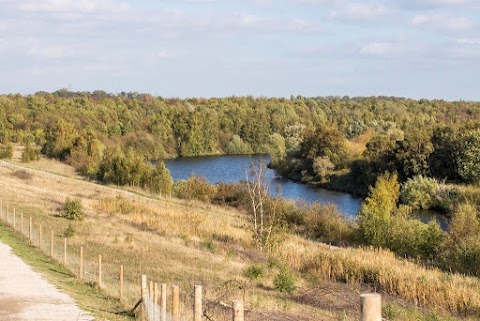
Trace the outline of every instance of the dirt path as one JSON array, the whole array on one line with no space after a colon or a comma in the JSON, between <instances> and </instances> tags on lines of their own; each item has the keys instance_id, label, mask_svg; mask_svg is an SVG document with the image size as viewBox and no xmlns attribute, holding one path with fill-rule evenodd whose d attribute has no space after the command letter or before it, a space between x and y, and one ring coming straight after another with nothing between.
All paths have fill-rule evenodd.
<instances>
[{"instance_id":1,"label":"dirt path","mask_svg":"<svg viewBox=\"0 0 480 321\"><path fill-rule=\"evenodd\" d=\"M0 242L0 321L24 321L28 320L41 321L90 321L95 319L77 307L73 299L60 291L50 284L41 276L19 258L13 254L10 247Z\"/></svg>"}]
</instances>

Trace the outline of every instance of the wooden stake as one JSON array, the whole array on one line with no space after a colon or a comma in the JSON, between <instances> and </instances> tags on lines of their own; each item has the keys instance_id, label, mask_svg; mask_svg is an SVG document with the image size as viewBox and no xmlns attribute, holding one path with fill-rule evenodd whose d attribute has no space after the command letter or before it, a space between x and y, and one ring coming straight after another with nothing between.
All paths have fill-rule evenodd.
<instances>
[{"instance_id":1,"label":"wooden stake","mask_svg":"<svg viewBox=\"0 0 480 321\"><path fill-rule=\"evenodd\" d=\"M29 222L29 239L31 243L32 240L32 218L30 215Z\"/></svg>"},{"instance_id":2,"label":"wooden stake","mask_svg":"<svg viewBox=\"0 0 480 321\"><path fill-rule=\"evenodd\" d=\"M102 287L102 257L100 254L98 257L98 286L101 287Z\"/></svg>"},{"instance_id":3,"label":"wooden stake","mask_svg":"<svg viewBox=\"0 0 480 321\"><path fill-rule=\"evenodd\" d=\"M63 263L65 267L67 264L67 238L64 238L64 258Z\"/></svg>"},{"instance_id":4,"label":"wooden stake","mask_svg":"<svg viewBox=\"0 0 480 321\"><path fill-rule=\"evenodd\" d=\"M154 290L153 303L154 307L153 312L153 320L156 321L158 320L157 316L160 316L158 306L159 300L158 295L159 297L159 290L158 283L155 283L154 286Z\"/></svg>"},{"instance_id":5,"label":"wooden stake","mask_svg":"<svg viewBox=\"0 0 480 321\"><path fill-rule=\"evenodd\" d=\"M233 303L233 321L244 321L244 312L243 301L241 300L234 300Z\"/></svg>"},{"instance_id":6,"label":"wooden stake","mask_svg":"<svg viewBox=\"0 0 480 321\"><path fill-rule=\"evenodd\" d=\"M121 303L123 301L124 289L124 267L122 264L120 267L120 299Z\"/></svg>"},{"instance_id":7,"label":"wooden stake","mask_svg":"<svg viewBox=\"0 0 480 321\"><path fill-rule=\"evenodd\" d=\"M194 321L202 321L202 313L203 315L202 308L202 286L200 285L195 285L194 288Z\"/></svg>"},{"instance_id":8,"label":"wooden stake","mask_svg":"<svg viewBox=\"0 0 480 321\"><path fill-rule=\"evenodd\" d=\"M149 284L149 297L152 302L154 294L153 291L154 284L153 286L153 281L150 281Z\"/></svg>"},{"instance_id":9,"label":"wooden stake","mask_svg":"<svg viewBox=\"0 0 480 321\"><path fill-rule=\"evenodd\" d=\"M50 243L50 255L53 259L54 255L54 232L55 231L51 230Z\"/></svg>"},{"instance_id":10,"label":"wooden stake","mask_svg":"<svg viewBox=\"0 0 480 321\"><path fill-rule=\"evenodd\" d=\"M360 298L361 306L361 314L360 321L382 321L381 304L381 295L376 293L369 293L367 294L361 294Z\"/></svg>"},{"instance_id":11,"label":"wooden stake","mask_svg":"<svg viewBox=\"0 0 480 321\"><path fill-rule=\"evenodd\" d=\"M161 321L165 321L167 320L166 315L167 295L167 284L162 283L161 286Z\"/></svg>"},{"instance_id":12,"label":"wooden stake","mask_svg":"<svg viewBox=\"0 0 480 321\"><path fill-rule=\"evenodd\" d=\"M82 281L83 277L83 254L84 256L83 250L84 250L82 245L80 248L80 264L79 277Z\"/></svg>"},{"instance_id":13,"label":"wooden stake","mask_svg":"<svg viewBox=\"0 0 480 321\"><path fill-rule=\"evenodd\" d=\"M180 321L179 315L180 317L179 308L179 287L177 286L173 286L172 288L173 292L172 305L172 321Z\"/></svg>"},{"instance_id":14,"label":"wooden stake","mask_svg":"<svg viewBox=\"0 0 480 321\"><path fill-rule=\"evenodd\" d=\"M24 216L22 211L21 214L21 223L20 230L23 235L24 233Z\"/></svg>"},{"instance_id":15,"label":"wooden stake","mask_svg":"<svg viewBox=\"0 0 480 321\"><path fill-rule=\"evenodd\" d=\"M147 290L147 279L146 275L142 275L141 278L141 295L142 299L146 300Z\"/></svg>"},{"instance_id":16,"label":"wooden stake","mask_svg":"<svg viewBox=\"0 0 480 321\"><path fill-rule=\"evenodd\" d=\"M38 245L40 250L42 250L42 225L40 225L39 228L39 238Z\"/></svg>"},{"instance_id":17,"label":"wooden stake","mask_svg":"<svg viewBox=\"0 0 480 321\"><path fill-rule=\"evenodd\" d=\"M14 207L13 212L13 228L16 229L16 210Z\"/></svg>"}]
</instances>

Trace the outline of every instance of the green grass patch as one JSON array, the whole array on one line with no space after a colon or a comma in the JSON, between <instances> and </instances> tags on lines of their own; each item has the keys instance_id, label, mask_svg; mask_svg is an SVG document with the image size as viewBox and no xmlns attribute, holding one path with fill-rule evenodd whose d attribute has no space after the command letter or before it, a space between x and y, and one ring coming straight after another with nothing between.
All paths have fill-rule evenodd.
<instances>
[{"instance_id":1,"label":"green grass patch","mask_svg":"<svg viewBox=\"0 0 480 321\"><path fill-rule=\"evenodd\" d=\"M120 303L118 299L109 296L100 289L94 284L85 283L80 280L71 272L64 267L59 263L29 243L27 239L16 232L10 227L0 224L0 241L10 246L15 254L59 289L69 294L75 300L79 307L88 312L98 319L115 321L136 320L131 313L131 307L126 307Z\"/></svg>"}]
</instances>

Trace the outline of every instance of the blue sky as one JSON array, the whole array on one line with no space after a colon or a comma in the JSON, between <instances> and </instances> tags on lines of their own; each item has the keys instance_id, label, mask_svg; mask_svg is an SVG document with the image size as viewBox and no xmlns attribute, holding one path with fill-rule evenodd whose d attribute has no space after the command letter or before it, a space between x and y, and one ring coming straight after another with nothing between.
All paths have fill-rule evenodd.
<instances>
[{"instance_id":1,"label":"blue sky","mask_svg":"<svg viewBox=\"0 0 480 321\"><path fill-rule=\"evenodd\" d=\"M235 95L274 96L288 97L292 95L317 96L337 95L362 96L379 95L456 100L480 100L478 81L480 71L480 0L330 0L175 0L158 1L98 0L0 0L0 93L26 93L42 90L53 91L63 87L78 91L102 89L110 92L131 91L146 92L165 97L219 97Z\"/></svg>"}]
</instances>

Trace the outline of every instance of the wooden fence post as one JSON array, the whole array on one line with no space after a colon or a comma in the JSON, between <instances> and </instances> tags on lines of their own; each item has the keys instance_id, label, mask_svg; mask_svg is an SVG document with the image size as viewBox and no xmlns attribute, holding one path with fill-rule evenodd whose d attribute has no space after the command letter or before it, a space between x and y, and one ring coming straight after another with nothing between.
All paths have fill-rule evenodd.
<instances>
[{"instance_id":1,"label":"wooden fence post","mask_svg":"<svg viewBox=\"0 0 480 321\"><path fill-rule=\"evenodd\" d=\"M42 250L42 225L40 225L39 228L39 242L38 240L39 249Z\"/></svg>"},{"instance_id":2,"label":"wooden fence post","mask_svg":"<svg viewBox=\"0 0 480 321\"><path fill-rule=\"evenodd\" d=\"M32 218L30 215L29 222L29 239L31 243L32 240Z\"/></svg>"},{"instance_id":3,"label":"wooden fence post","mask_svg":"<svg viewBox=\"0 0 480 321\"><path fill-rule=\"evenodd\" d=\"M98 285L101 289L102 285L102 257L99 253L98 258Z\"/></svg>"},{"instance_id":4,"label":"wooden fence post","mask_svg":"<svg viewBox=\"0 0 480 321\"><path fill-rule=\"evenodd\" d=\"M241 300L234 300L233 303L233 321L244 321L244 312L243 301Z\"/></svg>"},{"instance_id":5,"label":"wooden fence post","mask_svg":"<svg viewBox=\"0 0 480 321\"><path fill-rule=\"evenodd\" d=\"M177 286L173 286L172 289L173 290L172 297L172 321L178 321L180 320L179 317L180 316L179 311L179 287Z\"/></svg>"},{"instance_id":6,"label":"wooden fence post","mask_svg":"<svg viewBox=\"0 0 480 321\"><path fill-rule=\"evenodd\" d=\"M8 213L9 207L7 202L5 216L5 222L8 226Z\"/></svg>"},{"instance_id":7,"label":"wooden fence post","mask_svg":"<svg viewBox=\"0 0 480 321\"><path fill-rule=\"evenodd\" d=\"M80 260L79 277L81 281L83 278L83 261L84 249L82 245L80 248Z\"/></svg>"},{"instance_id":8,"label":"wooden fence post","mask_svg":"<svg viewBox=\"0 0 480 321\"><path fill-rule=\"evenodd\" d=\"M156 283L154 284L153 301L153 307L154 305L153 312L153 320L156 321L157 321L158 318L156 317L158 316L161 318L158 307L159 299L159 290L158 283Z\"/></svg>"},{"instance_id":9,"label":"wooden fence post","mask_svg":"<svg viewBox=\"0 0 480 321\"><path fill-rule=\"evenodd\" d=\"M376 293L369 293L367 294L361 294L360 298L361 308L361 316L360 321L382 321L381 300L381 295Z\"/></svg>"},{"instance_id":10,"label":"wooden fence post","mask_svg":"<svg viewBox=\"0 0 480 321\"><path fill-rule=\"evenodd\" d=\"M167 284L162 283L161 286L161 321L165 321L167 320L166 315L167 295Z\"/></svg>"},{"instance_id":11,"label":"wooden fence post","mask_svg":"<svg viewBox=\"0 0 480 321\"><path fill-rule=\"evenodd\" d=\"M200 285L195 285L194 288L194 321L201 321L203 312L202 309L202 286Z\"/></svg>"},{"instance_id":12,"label":"wooden fence post","mask_svg":"<svg viewBox=\"0 0 480 321\"><path fill-rule=\"evenodd\" d=\"M13 212L13 228L16 229L16 210L14 207Z\"/></svg>"},{"instance_id":13,"label":"wooden fence post","mask_svg":"<svg viewBox=\"0 0 480 321\"><path fill-rule=\"evenodd\" d=\"M55 231L51 230L50 243L50 255L53 259L54 255L54 232Z\"/></svg>"},{"instance_id":14,"label":"wooden fence post","mask_svg":"<svg viewBox=\"0 0 480 321\"><path fill-rule=\"evenodd\" d=\"M0 219L3 220L3 200L0 200Z\"/></svg>"},{"instance_id":15,"label":"wooden fence post","mask_svg":"<svg viewBox=\"0 0 480 321\"><path fill-rule=\"evenodd\" d=\"M153 283L153 281L150 281L149 284L149 296L150 300L153 300L154 293L153 292L154 288Z\"/></svg>"},{"instance_id":16,"label":"wooden fence post","mask_svg":"<svg viewBox=\"0 0 480 321\"><path fill-rule=\"evenodd\" d=\"M22 211L21 213L20 217L21 215L20 221L21 219L21 224L20 228L21 234L24 234L24 216Z\"/></svg>"},{"instance_id":17,"label":"wooden fence post","mask_svg":"<svg viewBox=\"0 0 480 321\"><path fill-rule=\"evenodd\" d=\"M64 255L63 264L66 268L67 262L67 238L64 238Z\"/></svg>"},{"instance_id":18,"label":"wooden fence post","mask_svg":"<svg viewBox=\"0 0 480 321\"><path fill-rule=\"evenodd\" d=\"M123 300L124 290L124 267L122 264L120 267L120 302L124 301Z\"/></svg>"},{"instance_id":19,"label":"wooden fence post","mask_svg":"<svg viewBox=\"0 0 480 321\"><path fill-rule=\"evenodd\" d=\"M147 292L147 279L146 275L142 275L141 278L141 295L142 299L146 300Z\"/></svg>"},{"instance_id":20,"label":"wooden fence post","mask_svg":"<svg viewBox=\"0 0 480 321\"><path fill-rule=\"evenodd\" d=\"M143 303L143 307L146 308L147 308L148 304L147 306L147 277L146 275L142 275L141 278L141 295ZM145 309L144 312L148 313Z\"/></svg>"}]
</instances>

